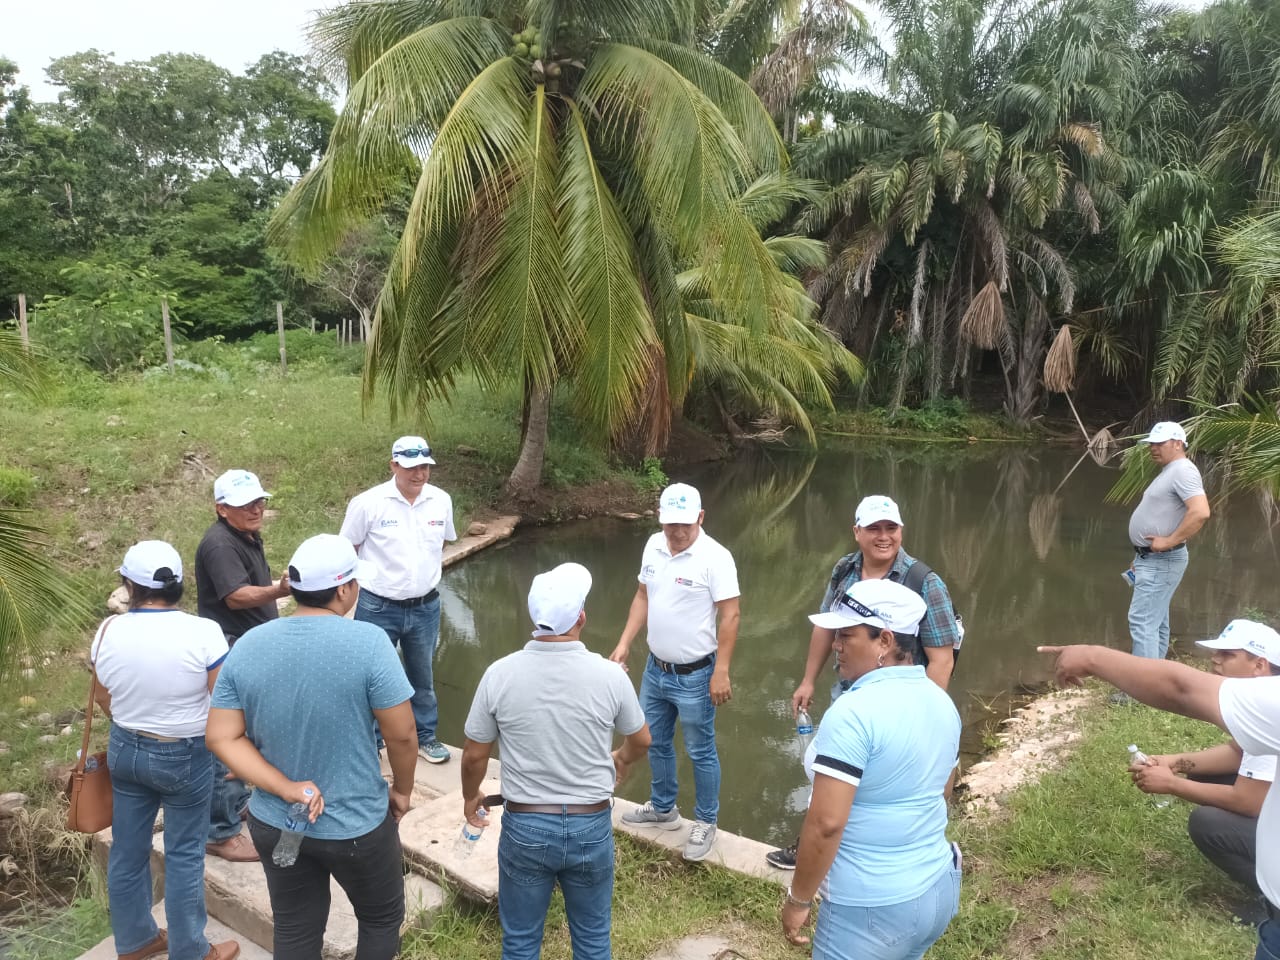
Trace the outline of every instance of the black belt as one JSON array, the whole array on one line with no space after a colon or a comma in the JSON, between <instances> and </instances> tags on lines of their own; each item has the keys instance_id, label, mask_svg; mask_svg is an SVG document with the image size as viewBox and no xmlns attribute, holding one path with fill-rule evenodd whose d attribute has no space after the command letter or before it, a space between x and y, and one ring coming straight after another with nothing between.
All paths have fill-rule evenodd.
<instances>
[{"instance_id":1,"label":"black belt","mask_svg":"<svg viewBox=\"0 0 1280 960\"><path fill-rule=\"evenodd\" d=\"M689 663L675 664L662 660L651 654L652 661L662 672L682 675L686 675L701 669L713 663L714 655L710 654L698 660Z\"/></svg>"},{"instance_id":2,"label":"black belt","mask_svg":"<svg viewBox=\"0 0 1280 960\"><path fill-rule=\"evenodd\" d=\"M593 804L537 804L523 803L509 800L505 801L505 807L508 812L562 815L582 815L598 813L609 808L611 802L607 799Z\"/></svg>"},{"instance_id":3,"label":"black belt","mask_svg":"<svg viewBox=\"0 0 1280 960\"><path fill-rule=\"evenodd\" d=\"M1149 547L1134 547L1135 553L1138 557L1144 558L1154 553L1167 553L1185 546L1186 540L1171 547L1165 551L1156 551Z\"/></svg>"},{"instance_id":4,"label":"black belt","mask_svg":"<svg viewBox=\"0 0 1280 960\"><path fill-rule=\"evenodd\" d=\"M438 598L438 589L432 589L429 593L419 597L404 599L396 599L374 594L370 591L371 595L377 597L386 602L404 608L414 608L433 601Z\"/></svg>"}]
</instances>

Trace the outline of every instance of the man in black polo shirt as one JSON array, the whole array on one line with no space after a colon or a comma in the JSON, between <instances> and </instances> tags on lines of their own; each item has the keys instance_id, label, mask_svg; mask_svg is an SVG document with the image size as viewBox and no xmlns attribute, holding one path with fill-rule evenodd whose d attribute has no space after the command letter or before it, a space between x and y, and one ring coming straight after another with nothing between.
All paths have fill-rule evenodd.
<instances>
[{"instance_id":1,"label":"man in black polo shirt","mask_svg":"<svg viewBox=\"0 0 1280 960\"><path fill-rule=\"evenodd\" d=\"M273 582L260 535L266 500L270 497L255 474L244 470L231 470L218 477L213 487L217 520L205 533L196 551L195 564L199 616L218 622L230 645L248 629L278 617L277 599L290 595L287 575ZM215 780L207 852L231 861L255 861L259 857L250 839L242 833L241 816L250 794L241 779L228 779L228 769L214 757Z\"/></svg>"}]
</instances>

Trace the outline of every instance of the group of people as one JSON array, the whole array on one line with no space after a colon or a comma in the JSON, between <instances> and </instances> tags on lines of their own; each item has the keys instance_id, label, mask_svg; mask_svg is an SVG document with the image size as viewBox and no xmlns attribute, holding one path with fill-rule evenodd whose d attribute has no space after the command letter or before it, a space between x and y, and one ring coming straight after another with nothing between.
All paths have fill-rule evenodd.
<instances>
[{"instance_id":1,"label":"group of people","mask_svg":"<svg viewBox=\"0 0 1280 960\"><path fill-rule=\"evenodd\" d=\"M107 757L113 785L113 841L108 864L108 892L117 954L124 960L140 960L167 952L176 960L234 960L240 948L234 940L211 945L205 937L204 859L207 854L233 861L261 861L272 902L275 956L318 959L328 916L331 876L344 888L359 919L360 957L390 958L398 952L404 909L403 871L397 823L408 810L416 762L446 763L452 754L438 739L432 665L439 629L439 584L444 541L456 539L450 495L429 483L432 452L422 437L407 436L392 444L389 480L352 499L339 534L320 534L301 543L278 579L269 570L261 534L269 493L249 470L229 470L213 482L215 518L194 553L198 617L179 610L185 587L183 560L169 543L143 540L128 551L119 571L128 596L128 612L103 621L89 651L103 710L113 719ZM164 811L166 929L157 928L150 911L152 833L158 810ZM296 803L306 803L306 840L295 863L283 867L271 857ZM278 601L291 596L297 605L292 616L280 619ZM393 773L389 785L380 771L382 749Z\"/></svg>"},{"instance_id":2,"label":"group of people","mask_svg":"<svg viewBox=\"0 0 1280 960\"><path fill-rule=\"evenodd\" d=\"M170 545L149 540L132 547L121 567L131 612L102 624L91 655L113 723L109 755L117 808L108 880L117 953L128 960L169 952L178 960L234 960L238 945L204 940L203 853L262 861L272 902L277 956L319 957L332 877L346 890L360 922L360 958L394 957L405 907L397 822L408 811L416 762L447 762L451 753L438 741L432 663L438 631L442 543L455 537L450 498L429 482L432 453L423 437L404 437L392 445L391 480L352 499L339 535L321 534L302 543L277 581L266 564L260 533L267 494L253 473L231 470L215 483L216 520L195 554L199 618L182 613L183 563ZM609 957L613 869L612 796L617 782L646 755L652 772L649 797L621 818L636 827L681 830L674 742L677 723L693 768L695 805L683 847L686 860L705 860L715 847L720 779L714 717L733 694L730 672L740 621L738 574L732 554L705 530L700 492L677 482L660 495L657 532L646 542L626 623L608 658L590 652L584 634L591 573L571 562L535 577L527 598L533 638L485 670L466 719L460 769L464 818L477 829L488 821L481 784L495 744L503 761L498 904L505 960L538 958L552 890L561 887L576 959ZM958 765L960 718L946 691L965 634L942 577L903 549L904 517L890 496L862 498L852 524L857 550L839 560L825 580L792 710L810 709L819 679L835 655L831 703L803 759L812 794L798 841L767 856L771 865L794 871L780 914L785 937L801 945L813 901L824 901L813 934L813 957L919 958L958 911L962 854L946 840L947 801ZM1280 717L1267 735L1264 705L1227 680L1220 710L1207 706L1208 674L1090 648L1045 648L1057 653L1064 681L1095 672L1141 700L1177 708L1196 689L1195 714L1226 725L1236 740L1204 754L1156 757L1133 776L1141 789L1173 793L1239 817L1268 813L1258 786L1273 773ZM1144 651L1158 653L1168 637L1168 605L1186 562L1185 543L1208 519L1207 502L1177 424L1158 424L1145 439L1163 469L1134 515L1134 610ZM1280 636L1259 624L1237 622L1213 642L1215 673L1235 678L1280 672ZM1242 880L1247 825L1197 813L1192 837ZM150 830L164 807L168 932L156 928L148 910ZM270 856L296 803L309 821L296 864L280 866ZM642 630L649 645L638 694L625 669ZM1234 763L1241 777L1214 785L1176 776L1227 774ZM276 600L294 598L295 614L278 620ZM1274 906L1280 878L1263 879L1258 881ZM389 784L379 769L380 747L392 768Z\"/></svg>"}]
</instances>

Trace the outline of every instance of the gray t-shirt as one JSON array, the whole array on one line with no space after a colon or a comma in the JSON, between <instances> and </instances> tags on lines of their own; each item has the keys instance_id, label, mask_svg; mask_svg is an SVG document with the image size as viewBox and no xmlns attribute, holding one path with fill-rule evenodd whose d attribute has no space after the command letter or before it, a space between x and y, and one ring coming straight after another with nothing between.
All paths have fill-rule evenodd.
<instances>
[{"instance_id":1,"label":"gray t-shirt","mask_svg":"<svg viewBox=\"0 0 1280 960\"><path fill-rule=\"evenodd\" d=\"M502 766L502 792L506 799L526 803L591 804L611 797L616 777L612 754L614 730L626 736L639 731L646 722L633 686L621 666L587 650L581 641L531 641L522 649L491 664L482 677L465 724L465 737L480 744L498 741Z\"/></svg>"},{"instance_id":2,"label":"gray t-shirt","mask_svg":"<svg viewBox=\"0 0 1280 960\"><path fill-rule=\"evenodd\" d=\"M1146 489L1139 504L1131 516L1129 524L1130 542L1136 547L1149 547L1150 543L1145 536L1170 536L1182 521L1186 512L1185 502L1190 498L1205 493L1199 469L1186 457L1169 462Z\"/></svg>"}]
</instances>

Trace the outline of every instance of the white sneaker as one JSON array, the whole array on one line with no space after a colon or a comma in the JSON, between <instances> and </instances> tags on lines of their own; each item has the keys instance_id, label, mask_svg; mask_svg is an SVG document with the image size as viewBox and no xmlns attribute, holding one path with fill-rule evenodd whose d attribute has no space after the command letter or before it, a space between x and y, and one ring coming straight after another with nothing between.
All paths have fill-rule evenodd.
<instances>
[{"instance_id":1,"label":"white sneaker","mask_svg":"<svg viewBox=\"0 0 1280 960\"><path fill-rule=\"evenodd\" d=\"M717 830L717 825L695 820L692 825L683 855L685 860L695 862L704 860L710 853L712 849Z\"/></svg>"},{"instance_id":2,"label":"white sneaker","mask_svg":"<svg viewBox=\"0 0 1280 960\"><path fill-rule=\"evenodd\" d=\"M650 800L641 806L625 814L621 818L623 822L634 825L654 826L666 830L674 830L680 827L680 818L678 809L674 807L670 810L665 812L656 810Z\"/></svg>"}]
</instances>

